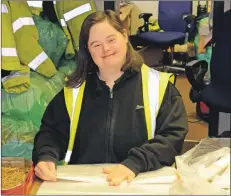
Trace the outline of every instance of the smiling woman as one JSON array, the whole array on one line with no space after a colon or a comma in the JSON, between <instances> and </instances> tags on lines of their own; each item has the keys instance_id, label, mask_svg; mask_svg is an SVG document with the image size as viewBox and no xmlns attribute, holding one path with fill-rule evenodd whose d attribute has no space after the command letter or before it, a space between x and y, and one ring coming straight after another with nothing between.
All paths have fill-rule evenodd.
<instances>
[{"instance_id":1,"label":"smiling woman","mask_svg":"<svg viewBox=\"0 0 231 196\"><path fill-rule=\"evenodd\" d=\"M96 71L99 72L100 78L107 82L114 81L120 77L125 70L131 68L134 70L139 71L143 62L142 58L132 47L128 40L128 36L126 31L123 27L122 23L118 15L114 11L108 10L104 12L96 12L88 16L84 22L81 29L79 46L80 48L78 55L78 67L76 71L70 76L67 82L67 86L73 87L80 86L86 78L87 74L92 71ZM106 76L115 76L109 78Z\"/></svg>"},{"instance_id":2,"label":"smiling woman","mask_svg":"<svg viewBox=\"0 0 231 196\"><path fill-rule=\"evenodd\" d=\"M123 29L120 19L113 11L97 12L89 15L82 24L79 42L78 67L74 73L68 77L65 88L50 102L44 114L40 130L36 136L33 153L33 161L35 165L35 174L43 180L56 181L56 169L55 165L59 160L63 160L65 164L85 164L108 163L119 163L114 168L102 168L110 185L116 186L121 184L125 180L129 182L139 173L158 169L164 166L169 166L173 164L176 155L180 153L188 129L187 122L187 115L180 94L170 81L172 74L158 72L146 66L138 53L134 50L129 42L126 30Z\"/></svg>"}]
</instances>

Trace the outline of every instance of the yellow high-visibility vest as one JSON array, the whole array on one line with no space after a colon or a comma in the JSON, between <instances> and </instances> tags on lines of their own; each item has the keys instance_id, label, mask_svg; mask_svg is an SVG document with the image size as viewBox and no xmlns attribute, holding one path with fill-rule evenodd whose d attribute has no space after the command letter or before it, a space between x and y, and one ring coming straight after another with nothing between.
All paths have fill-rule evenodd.
<instances>
[{"instance_id":1,"label":"yellow high-visibility vest","mask_svg":"<svg viewBox=\"0 0 231 196\"><path fill-rule=\"evenodd\" d=\"M165 73L157 71L148 67L147 65L143 64L141 68L143 97L144 103L145 118L147 127L147 131L148 139L149 140L155 136L156 122L156 118L163 100L164 95L169 81L173 83L174 81L174 75L170 73ZM68 113L70 117L70 135L68 147L64 161L64 164L68 164L70 160L73 148L79 120L84 92L86 81L78 88L69 88L65 87L64 90L65 101L67 108Z\"/></svg>"}]
</instances>

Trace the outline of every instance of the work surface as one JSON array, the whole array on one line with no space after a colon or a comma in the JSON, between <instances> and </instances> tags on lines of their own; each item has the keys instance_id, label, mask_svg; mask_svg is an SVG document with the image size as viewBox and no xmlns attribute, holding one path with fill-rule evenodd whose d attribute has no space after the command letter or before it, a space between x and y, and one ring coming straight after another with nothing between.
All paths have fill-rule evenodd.
<instances>
[{"instance_id":1,"label":"work surface","mask_svg":"<svg viewBox=\"0 0 231 196\"><path fill-rule=\"evenodd\" d=\"M30 194L45 195L80 195L93 194L102 195L117 194L121 195L130 194L140 194L151 195L153 194L164 195L168 194L170 188L173 182L177 181L177 177L175 168L169 167L163 168L159 170L152 172L148 172L139 174L130 184L124 183L117 187L113 186L109 186L106 180L106 175L101 172L102 167L108 166L104 164L100 165L78 165L58 166L57 171L57 178L58 178L56 182L43 182L37 178L34 183Z\"/></svg>"},{"instance_id":2,"label":"work surface","mask_svg":"<svg viewBox=\"0 0 231 196\"><path fill-rule=\"evenodd\" d=\"M181 194L196 195L212 194L221 195L230 195L230 139L213 139L209 138L203 140L194 149L193 146L198 142L187 142L188 146L184 146L183 152L188 151L182 155L184 156L176 156L177 170L173 167L166 167L159 170L139 174L130 184L125 183L118 187L109 186L106 180L106 174L101 173L103 167L113 166L104 164L98 165L77 165L57 166L57 182L42 182L36 178L30 193L34 195L109 195L134 195L177 195ZM209 160L209 165L205 168L200 167L206 163L207 165ZM210 179L214 179L209 184L208 180ZM206 154L202 156L205 152Z\"/></svg>"},{"instance_id":3,"label":"work surface","mask_svg":"<svg viewBox=\"0 0 231 196\"><path fill-rule=\"evenodd\" d=\"M47 185L42 188L46 188L46 191L38 189L41 185L41 182L37 181L36 181L30 194L33 195L87 195L116 195L114 194L121 195L133 194L142 195L169 195L168 190L172 186L168 184L150 185L135 186L135 185L127 187L122 185L119 187L115 187L107 185L99 184L100 185L92 184L94 185L89 185L89 183L82 183L63 181L59 181L54 183L52 182L45 184Z\"/></svg>"},{"instance_id":4,"label":"work surface","mask_svg":"<svg viewBox=\"0 0 231 196\"><path fill-rule=\"evenodd\" d=\"M76 190L78 187L78 185L76 185L76 182L72 182L72 184L69 183L71 182L63 182L63 183L65 186L63 188L61 181L61 186L60 184L60 180L59 182L53 183L49 183L49 187L51 191L50 194L52 194L52 188L54 186L58 186L59 188L60 194L70 195L68 188L70 186L74 187L74 185ZM42 183L42 182L40 179L36 178L32 186L32 188L30 194L33 195L40 194L38 191ZM169 194L166 192L169 190L169 186L165 184L166 185L158 185L158 187L153 186L151 187L155 188L155 193L160 195L162 190L162 194ZM184 143L183 152L183 153L194 147L197 143L198 145L198 141L191 141L189 140ZM114 192L114 190L119 187L105 187L105 184L103 188L102 187L99 189L104 189L109 195L108 191L113 190ZM124 189L124 187L119 189L118 192L122 192ZM85 188L81 188L82 191ZM147 186L145 186L148 188L151 188ZM93 194L92 192L88 194ZM139 194L144 194L143 192ZM65 185L68 183L68 186ZM161 191L159 190L160 188L161 190ZM93 189L94 191L94 186ZM134 188L133 190L135 190ZM75 194L77 194L76 192ZM81 194L83 194L82 192ZM164 193L163 192L164 190Z\"/></svg>"}]
</instances>

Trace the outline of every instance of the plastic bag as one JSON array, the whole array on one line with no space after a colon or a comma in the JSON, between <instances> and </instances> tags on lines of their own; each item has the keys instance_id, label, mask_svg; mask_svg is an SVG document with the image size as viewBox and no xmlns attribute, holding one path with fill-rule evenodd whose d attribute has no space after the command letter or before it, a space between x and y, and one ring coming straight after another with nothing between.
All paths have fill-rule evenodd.
<instances>
[{"instance_id":1,"label":"plastic bag","mask_svg":"<svg viewBox=\"0 0 231 196\"><path fill-rule=\"evenodd\" d=\"M215 175L217 176L213 179L212 184L221 188L224 189L230 190L230 163L227 168L225 170L221 175Z\"/></svg>"},{"instance_id":2,"label":"plastic bag","mask_svg":"<svg viewBox=\"0 0 231 196\"><path fill-rule=\"evenodd\" d=\"M28 91L20 94L11 94L7 93L3 88L2 91L2 115L9 116L17 120L32 121L35 127L40 127L41 119L46 108L48 104L53 98L64 86L64 80L66 76L72 73L77 66L75 61L69 60L69 61L65 60L60 63L60 70L51 78L47 78L35 72L31 72L31 85Z\"/></svg>"},{"instance_id":3,"label":"plastic bag","mask_svg":"<svg viewBox=\"0 0 231 196\"><path fill-rule=\"evenodd\" d=\"M32 121L25 121L19 120L15 118L9 117L2 115L1 139L2 145L8 144L12 144L29 143L33 144L34 140L34 137L38 130L38 127L37 127L33 125Z\"/></svg>"},{"instance_id":4,"label":"plastic bag","mask_svg":"<svg viewBox=\"0 0 231 196\"><path fill-rule=\"evenodd\" d=\"M205 139L201 141L198 145L184 154L176 157L176 164L179 177L180 175L180 180L176 181L170 189L170 194L173 195L230 195L230 190L221 189L220 186L215 186L211 182L216 175L221 175L230 162L229 155L230 157L230 139L225 139Z\"/></svg>"},{"instance_id":5,"label":"plastic bag","mask_svg":"<svg viewBox=\"0 0 231 196\"><path fill-rule=\"evenodd\" d=\"M32 160L32 156L33 144L29 143L16 143L18 144L12 143L8 143L10 144L5 144L1 146L1 156L4 157L23 157L27 159L28 160Z\"/></svg>"},{"instance_id":6,"label":"plastic bag","mask_svg":"<svg viewBox=\"0 0 231 196\"><path fill-rule=\"evenodd\" d=\"M34 21L39 33L39 38L38 42L43 49L46 54L48 55L55 65L56 67L58 64L58 62L61 57L63 54L67 46L67 39L64 33L61 28L57 25L53 23L48 20L44 19L39 16L35 15L33 15L33 17Z\"/></svg>"},{"instance_id":7,"label":"plastic bag","mask_svg":"<svg viewBox=\"0 0 231 196\"><path fill-rule=\"evenodd\" d=\"M11 94L7 93L3 88L2 91L2 113L5 115L10 116L19 120L24 120L26 121L31 120L36 127L39 127L42 116L48 104L51 100L63 87L64 78L65 74L61 72L57 72L53 77L48 79L41 75L35 72L31 72L31 84L30 88L26 92L19 94Z\"/></svg>"},{"instance_id":8,"label":"plastic bag","mask_svg":"<svg viewBox=\"0 0 231 196\"><path fill-rule=\"evenodd\" d=\"M67 60L63 58L61 58L58 65L58 71L64 73L66 77L68 75L69 75L77 68L77 64L76 60Z\"/></svg>"}]
</instances>

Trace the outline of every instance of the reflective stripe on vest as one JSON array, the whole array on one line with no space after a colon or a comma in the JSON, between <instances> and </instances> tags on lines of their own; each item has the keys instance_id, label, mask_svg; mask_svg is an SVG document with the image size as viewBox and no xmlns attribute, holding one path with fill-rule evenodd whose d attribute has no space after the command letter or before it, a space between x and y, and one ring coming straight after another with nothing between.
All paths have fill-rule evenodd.
<instances>
[{"instance_id":1,"label":"reflective stripe on vest","mask_svg":"<svg viewBox=\"0 0 231 196\"><path fill-rule=\"evenodd\" d=\"M13 25L13 31L14 33L21 28L26 25L35 25L33 18L29 17L21 17L23 18L19 18L15 21L14 21L12 25Z\"/></svg>"},{"instance_id":2,"label":"reflective stripe on vest","mask_svg":"<svg viewBox=\"0 0 231 196\"><path fill-rule=\"evenodd\" d=\"M4 82L9 79L21 76L29 76L29 74L28 73L24 73L16 72L7 76L3 77L1 81Z\"/></svg>"},{"instance_id":3,"label":"reflective stripe on vest","mask_svg":"<svg viewBox=\"0 0 231 196\"><path fill-rule=\"evenodd\" d=\"M156 117L160 108L168 83L170 79L173 74L159 72L150 68L146 65L142 65L141 72L142 76L143 96L144 103L145 119L147 128L148 136L148 141L155 136L156 122ZM74 144L81 109L84 90L86 82L85 82L78 88L73 89L71 88L64 88L65 102L66 102L67 110L71 120L70 129L70 136L69 140L68 149L64 160L64 164L68 164L70 160Z\"/></svg>"},{"instance_id":4,"label":"reflective stripe on vest","mask_svg":"<svg viewBox=\"0 0 231 196\"><path fill-rule=\"evenodd\" d=\"M44 51L42 52L31 61L28 65L32 70L36 70L38 66L39 66L48 58L49 58L45 52Z\"/></svg>"},{"instance_id":5,"label":"reflective stripe on vest","mask_svg":"<svg viewBox=\"0 0 231 196\"><path fill-rule=\"evenodd\" d=\"M79 119L82 103L85 85L86 85L86 82L84 82L81 86L80 88L76 88L72 90L73 89L64 88L65 97L65 101L67 106L68 113L70 116L70 135L67 153L66 152L65 160L64 160L66 164L70 161L71 156L77 130L77 127ZM77 103L79 104L76 104Z\"/></svg>"},{"instance_id":6,"label":"reflective stripe on vest","mask_svg":"<svg viewBox=\"0 0 231 196\"><path fill-rule=\"evenodd\" d=\"M1 4L1 13L8 13L8 10L6 5L5 4Z\"/></svg>"},{"instance_id":7,"label":"reflective stripe on vest","mask_svg":"<svg viewBox=\"0 0 231 196\"><path fill-rule=\"evenodd\" d=\"M90 3L89 3L82 5L64 14L64 17L65 21L68 21L75 17L91 10L92 10Z\"/></svg>"},{"instance_id":8,"label":"reflective stripe on vest","mask_svg":"<svg viewBox=\"0 0 231 196\"><path fill-rule=\"evenodd\" d=\"M60 19L61 26L63 27L67 27L67 25L64 19Z\"/></svg>"},{"instance_id":9,"label":"reflective stripe on vest","mask_svg":"<svg viewBox=\"0 0 231 196\"><path fill-rule=\"evenodd\" d=\"M17 53L16 48L2 48L2 56L18 56Z\"/></svg>"},{"instance_id":10,"label":"reflective stripe on vest","mask_svg":"<svg viewBox=\"0 0 231 196\"><path fill-rule=\"evenodd\" d=\"M37 1L27 1L28 5L31 7L42 8L42 5L43 1L39 1L35 0Z\"/></svg>"}]
</instances>

